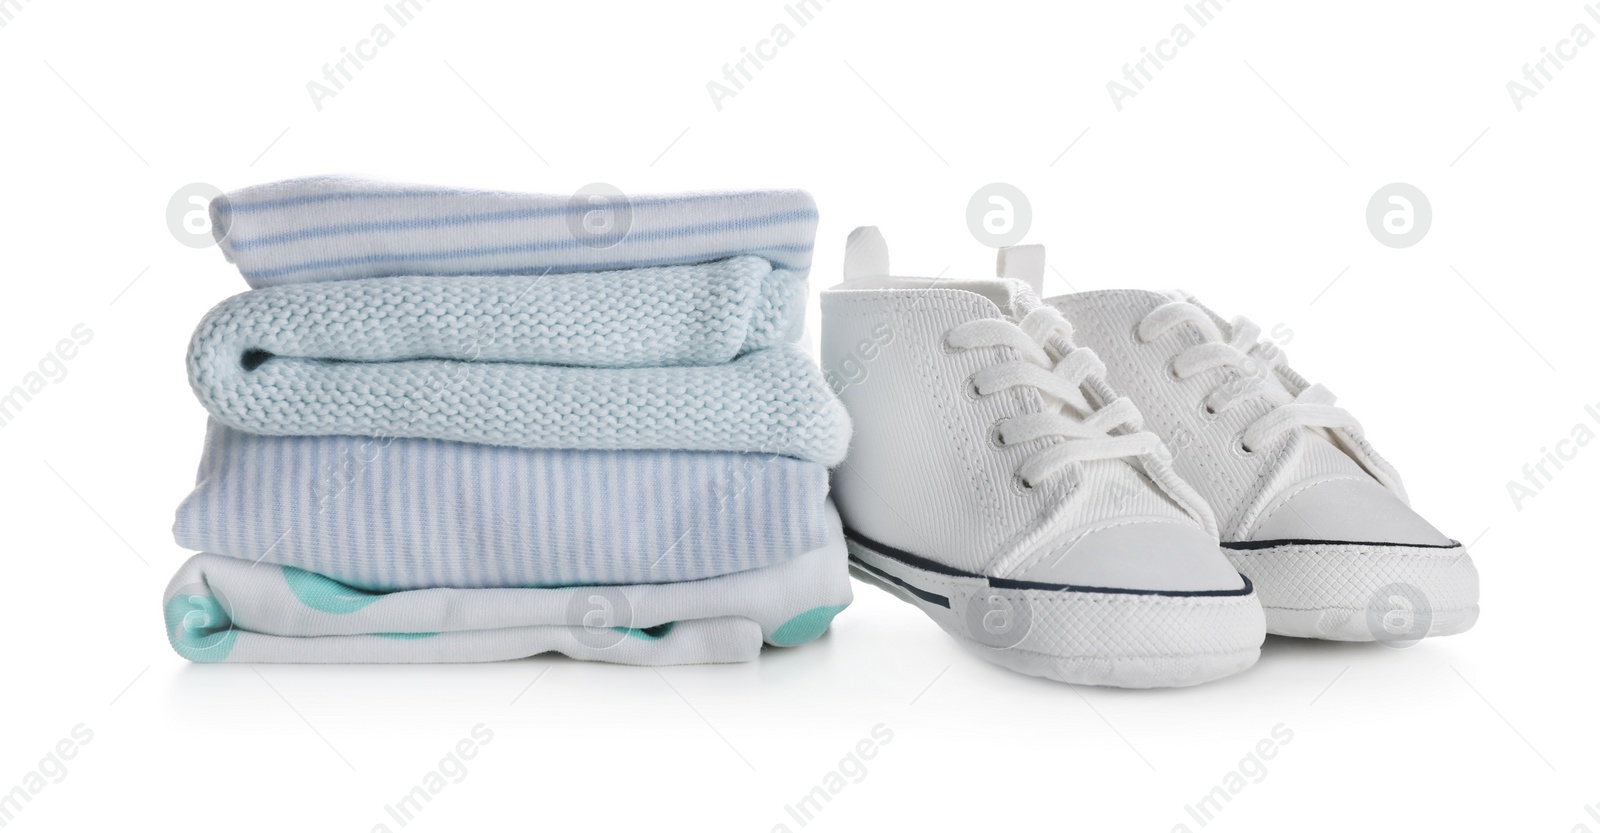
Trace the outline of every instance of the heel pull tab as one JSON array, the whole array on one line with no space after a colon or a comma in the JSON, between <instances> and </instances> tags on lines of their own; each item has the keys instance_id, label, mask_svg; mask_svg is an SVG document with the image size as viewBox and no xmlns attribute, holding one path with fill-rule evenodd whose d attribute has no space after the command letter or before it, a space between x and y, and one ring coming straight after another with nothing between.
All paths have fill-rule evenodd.
<instances>
[{"instance_id":1,"label":"heel pull tab","mask_svg":"<svg viewBox=\"0 0 1600 833\"><path fill-rule=\"evenodd\" d=\"M1030 244L999 248L997 254L997 275L1002 278L1020 280L1026 282L1038 297L1043 298L1043 277L1045 266L1045 250L1042 244Z\"/></svg>"},{"instance_id":2,"label":"heel pull tab","mask_svg":"<svg viewBox=\"0 0 1600 833\"><path fill-rule=\"evenodd\" d=\"M843 277L846 282L864 278L888 276L890 266L886 241L876 226L864 226L857 228L850 233L847 239L843 271Z\"/></svg>"}]
</instances>

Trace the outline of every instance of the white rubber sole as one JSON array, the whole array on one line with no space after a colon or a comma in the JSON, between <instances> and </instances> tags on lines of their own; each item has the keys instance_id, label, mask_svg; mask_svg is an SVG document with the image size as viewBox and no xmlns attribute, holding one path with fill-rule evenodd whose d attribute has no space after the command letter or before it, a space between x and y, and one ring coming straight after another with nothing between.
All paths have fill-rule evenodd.
<instances>
[{"instance_id":1,"label":"white rubber sole","mask_svg":"<svg viewBox=\"0 0 1600 833\"><path fill-rule=\"evenodd\" d=\"M1293 542L1247 549L1224 545L1231 564L1253 582L1265 612L1268 633L1277 635L1343 641L1375 641L1407 646L1423 638L1452 635L1469 630L1477 620L1479 584L1476 569L1463 547L1423 547L1383 544Z\"/></svg>"},{"instance_id":2,"label":"white rubber sole","mask_svg":"<svg viewBox=\"0 0 1600 833\"><path fill-rule=\"evenodd\" d=\"M1253 592L1176 595L1082 589L1063 589L928 569L877 551L852 539L847 542L853 575L918 607L967 649L990 662L1021 673L1074 684L1143 688L1192 686L1241 672L1257 662L1266 631L1261 605Z\"/></svg>"}]
</instances>

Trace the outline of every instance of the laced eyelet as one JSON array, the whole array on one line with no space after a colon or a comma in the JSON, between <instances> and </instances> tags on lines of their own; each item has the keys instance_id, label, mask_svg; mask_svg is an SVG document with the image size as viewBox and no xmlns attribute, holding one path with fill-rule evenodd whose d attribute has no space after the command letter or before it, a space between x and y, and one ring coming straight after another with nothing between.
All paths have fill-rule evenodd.
<instances>
[{"instance_id":1,"label":"laced eyelet","mask_svg":"<svg viewBox=\"0 0 1600 833\"><path fill-rule=\"evenodd\" d=\"M1019 473L1014 473L1011 482L1012 489L1019 494L1026 496L1031 496L1037 488L1037 486L1028 484Z\"/></svg>"},{"instance_id":2,"label":"laced eyelet","mask_svg":"<svg viewBox=\"0 0 1600 833\"><path fill-rule=\"evenodd\" d=\"M1256 451L1247 447L1244 442L1244 435L1241 433L1235 437L1233 444L1233 452L1237 455L1243 457L1253 456Z\"/></svg>"},{"instance_id":3,"label":"laced eyelet","mask_svg":"<svg viewBox=\"0 0 1600 833\"><path fill-rule=\"evenodd\" d=\"M976 382L975 375L968 377L963 388L964 393L969 400L973 401L977 401L981 399L983 395L979 389Z\"/></svg>"},{"instance_id":4,"label":"laced eyelet","mask_svg":"<svg viewBox=\"0 0 1600 833\"><path fill-rule=\"evenodd\" d=\"M962 348L958 348L949 342L949 332L946 332L939 342L940 347L944 353L951 355L957 354L963 352Z\"/></svg>"},{"instance_id":5,"label":"laced eyelet","mask_svg":"<svg viewBox=\"0 0 1600 833\"><path fill-rule=\"evenodd\" d=\"M1003 449L1008 447L1008 444L1004 441L1001 430L1001 423L1004 420L997 420L990 428L988 435L988 439L991 446L996 449Z\"/></svg>"},{"instance_id":6,"label":"laced eyelet","mask_svg":"<svg viewBox=\"0 0 1600 833\"><path fill-rule=\"evenodd\" d=\"M1175 360L1166 362L1166 371L1169 378L1175 382L1179 382L1183 380L1178 374L1175 364Z\"/></svg>"},{"instance_id":7,"label":"laced eyelet","mask_svg":"<svg viewBox=\"0 0 1600 833\"><path fill-rule=\"evenodd\" d=\"M1202 419L1208 421L1213 419L1218 415L1219 411L1208 402L1203 401L1200 405L1199 412Z\"/></svg>"}]
</instances>

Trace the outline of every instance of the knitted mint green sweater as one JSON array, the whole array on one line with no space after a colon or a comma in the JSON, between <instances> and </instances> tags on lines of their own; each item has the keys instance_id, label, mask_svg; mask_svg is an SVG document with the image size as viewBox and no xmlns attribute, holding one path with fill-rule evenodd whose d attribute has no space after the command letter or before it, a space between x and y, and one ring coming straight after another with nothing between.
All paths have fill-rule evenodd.
<instances>
[{"instance_id":1,"label":"knitted mint green sweater","mask_svg":"<svg viewBox=\"0 0 1600 833\"><path fill-rule=\"evenodd\" d=\"M782 454L834 466L844 458L850 430L848 417L810 358L788 342L803 312L804 282L754 256L707 264L559 275L462 278L397 277L271 288L236 295L207 314L192 339L188 359L190 382L198 398L219 422L250 433L273 435L352 435L428 438L535 448L740 451Z\"/></svg>"}]
</instances>

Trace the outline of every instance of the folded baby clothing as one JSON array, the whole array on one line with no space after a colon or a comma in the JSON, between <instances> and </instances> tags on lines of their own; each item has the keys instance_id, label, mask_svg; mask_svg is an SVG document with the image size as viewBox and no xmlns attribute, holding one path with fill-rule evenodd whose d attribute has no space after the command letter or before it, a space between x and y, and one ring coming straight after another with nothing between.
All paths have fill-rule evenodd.
<instances>
[{"instance_id":1,"label":"folded baby clothing","mask_svg":"<svg viewBox=\"0 0 1600 833\"><path fill-rule=\"evenodd\" d=\"M810 266L818 213L809 194L799 190L608 197L599 194L564 196L408 185L337 176L319 176L243 188L211 203L212 228L228 261L236 264L251 287L394 275L482 275L584 272L706 262L751 254L803 277Z\"/></svg>"},{"instance_id":2,"label":"folded baby clothing","mask_svg":"<svg viewBox=\"0 0 1600 833\"><path fill-rule=\"evenodd\" d=\"M178 508L174 536L182 548L292 566L361 588L387 591L446 586L465 589L677 582L766 567L823 545L826 538L828 475L823 466L784 455L665 450L605 451L522 449L433 440L339 436L273 437L242 432L214 422L209 426L196 487Z\"/></svg>"},{"instance_id":3,"label":"folded baby clothing","mask_svg":"<svg viewBox=\"0 0 1600 833\"><path fill-rule=\"evenodd\" d=\"M708 264L593 273L479 278L404 277L276 287L244 293L217 306L200 324L191 343L188 365L192 389L217 420L240 430L269 435L339 435L421 437L532 448L758 451L792 455L832 466L842 461L848 441L848 417L811 359L789 341L804 313L804 283L791 274L773 282L771 264L751 255Z\"/></svg>"},{"instance_id":4,"label":"folded baby clothing","mask_svg":"<svg viewBox=\"0 0 1600 833\"><path fill-rule=\"evenodd\" d=\"M739 451L786 454L832 466L843 460L848 445L849 419L813 361L797 346L789 345L758 351L722 365L643 368L580 368L507 361L416 359L393 362L344 361L333 357L275 356L256 366L250 352L237 356L191 352L190 375L194 391L215 419L241 430L270 435L302 436L339 434L439 439L530 448L633 450L667 448L702 451Z\"/></svg>"},{"instance_id":5,"label":"folded baby clothing","mask_svg":"<svg viewBox=\"0 0 1600 833\"><path fill-rule=\"evenodd\" d=\"M400 185L327 177L248 188L213 201L212 212L224 251L254 288L213 308L194 333L187 360L191 386L211 417L195 489L177 510L176 542L199 552L175 576L163 601L167 634L178 654L202 662L431 662L505 659L546 652L636 664L742 661L767 644L792 645L816 639L850 599L844 545L827 491L828 473L849 447L850 420L816 366L800 348L815 210L807 194L791 191L633 198L605 208L626 231L597 245L588 200Z\"/></svg>"},{"instance_id":6,"label":"folded baby clothing","mask_svg":"<svg viewBox=\"0 0 1600 833\"><path fill-rule=\"evenodd\" d=\"M383 593L368 592L298 568L208 554L190 557L170 583L165 596L164 619L171 643L179 655L196 662L380 663L493 661L555 651L573 658L640 665L740 662L755 659L763 643L787 648L817 639L851 599L842 528L831 505L827 506L826 540L814 549L762 568L676 583L537 588L509 586L464 590L447 586ZM586 627L588 617L601 623Z\"/></svg>"},{"instance_id":7,"label":"folded baby clothing","mask_svg":"<svg viewBox=\"0 0 1600 833\"><path fill-rule=\"evenodd\" d=\"M767 260L746 255L701 264L581 273L486 276L472 279L408 276L290 285L242 293L218 305L197 328L197 354L213 357L254 349L277 355L334 358L348 361L383 362L436 357L604 368L723 364L749 352L794 342L803 323L807 286L803 274L774 270Z\"/></svg>"}]
</instances>

